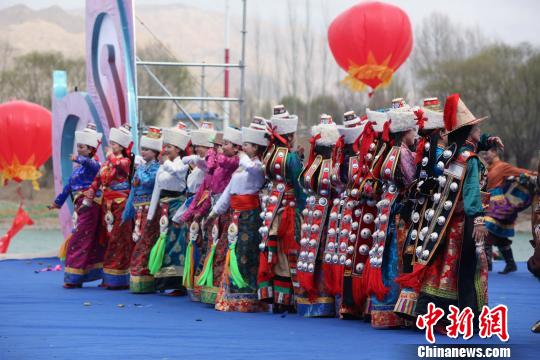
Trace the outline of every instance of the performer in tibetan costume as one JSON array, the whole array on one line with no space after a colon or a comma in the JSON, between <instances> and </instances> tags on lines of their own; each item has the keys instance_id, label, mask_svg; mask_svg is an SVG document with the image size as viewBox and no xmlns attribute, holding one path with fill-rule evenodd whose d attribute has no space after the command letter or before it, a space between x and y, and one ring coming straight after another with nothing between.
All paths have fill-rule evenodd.
<instances>
[{"instance_id":1,"label":"performer in tibetan costume","mask_svg":"<svg viewBox=\"0 0 540 360\"><path fill-rule=\"evenodd\" d=\"M200 296L201 302L209 304L215 305L216 299L223 273L225 269L226 256L228 247L227 231L230 224L230 211L221 214L215 221L208 221L209 237L207 244L206 257L203 262L203 268L200 274L196 280L196 284L201 287ZM229 183L233 174L238 168L239 160L238 153L242 147L242 131L228 126L224 131L222 145L217 151L215 158L215 162L212 181L209 187L211 194L211 200L213 206L217 201Z\"/></svg>"},{"instance_id":2,"label":"performer in tibetan costume","mask_svg":"<svg viewBox=\"0 0 540 360\"><path fill-rule=\"evenodd\" d=\"M243 151L240 155L239 167L232 176L231 180L210 213L208 221L213 221L216 217L229 211L231 215L231 223L228 229L228 249L226 260L225 270L216 300L215 309L222 311L256 312L264 310L268 307L257 299L257 278L259 263L259 250L260 238L259 229L261 225L259 192L265 183L264 170L261 158L266 150L268 143L265 120L255 119L250 126L242 128Z\"/></svg>"},{"instance_id":3,"label":"performer in tibetan costume","mask_svg":"<svg viewBox=\"0 0 540 360\"><path fill-rule=\"evenodd\" d=\"M488 260L488 267L491 272L492 258L492 247L496 244L506 263L505 269L498 274L507 274L518 270L513 255L511 246L512 242L509 238L514 236L514 224L519 212L528 208L531 204L534 193L534 179L530 177L537 176L537 173L524 169L513 166L501 160L499 156L500 150L494 144L486 153L484 158L488 164L487 189L490 193L490 205L486 214L485 221L486 227L489 233L486 240L486 253Z\"/></svg>"},{"instance_id":4,"label":"performer in tibetan costume","mask_svg":"<svg viewBox=\"0 0 540 360\"><path fill-rule=\"evenodd\" d=\"M203 181L193 196L186 210L182 212L178 219L178 214L174 217L173 221L183 224L187 224L189 231L189 237L186 252L186 260L184 266L183 283L193 301L200 301L200 288L194 280L199 275L202 270L206 254L208 234L211 230L203 226L202 222L203 218L207 215L211 207L211 185L213 181L216 165L216 151L214 148L214 143L217 133L213 128L212 124L208 122L204 122L200 128L191 132L191 142L197 158L196 165L204 176Z\"/></svg>"},{"instance_id":5,"label":"performer in tibetan costume","mask_svg":"<svg viewBox=\"0 0 540 360\"><path fill-rule=\"evenodd\" d=\"M439 160L444 168L443 174L439 176L437 190L426 201L429 207L425 210L422 220L417 212L412 214L413 221L423 221L420 231L413 229L410 235L415 241L415 248L412 273L402 275L398 282L404 287L408 287L420 292L416 306L416 314L421 315L427 313L429 302L449 313L449 305L457 306L462 310L467 306L473 310L475 322L483 306L487 304L487 261L484 251L484 241L487 234L483 219L484 209L480 185L481 181L482 165L475 152L481 136L478 124L486 118L476 118L460 99L458 94L447 97L444 112L444 122L449 144ZM435 328L440 332L445 332L446 319L442 319Z\"/></svg>"},{"instance_id":6,"label":"performer in tibetan costume","mask_svg":"<svg viewBox=\"0 0 540 360\"><path fill-rule=\"evenodd\" d=\"M129 288L129 271L132 242L133 220L122 221L122 215L130 192L134 163L134 157L131 151L133 143L129 125L125 124L117 128L111 128L109 139L111 150L89 189L85 192L86 198L82 201L85 206L91 206L100 190L103 194L102 205L102 224L99 241L106 246L103 265L103 288L114 290L125 289Z\"/></svg>"},{"instance_id":7,"label":"performer in tibetan costume","mask_svg":"<svg viewBox=\"0 0 540 360\"><path fill-rule=\"evenodd\" d=\"M174 290L169 295L185 295L185 289L182 284L186 243L185 237L186 233L185 227L175 227L172 220L173 216L185 200L186 180L189 167L182 159L189 144L190 136L186 131L184 125L180 123L177 127L163 129L163 143L164 147L162 160L162 164L157 173L147 218L147 222L152 222L157 216L160 226L160 235L151 252L149 262L149 269L155 280L155 289L159 291L168 290Z\"/></svg>"},{"instance_id":8,"label":"performer in tibetan costume","mask_svg":"<svg viewBox=\"0 0 540 360\"><path fill-rule=\"evenodd\" d=\"M415 169L415 156L411 149L414 145L416 136L416 119L413 110L406 104L400 104L400 107L395 107L387 112L388 120L383 131L383 138L389 138L388 130L394 143L382 164L380 175L382 196L377 205L377 215L374 220L375 230L372 234L372 246L369 252L369 259L364 274L367 286L367 291L371 298L370 310L372 327L380 329L398 327L403 325L403 320L394 313L394 308L400 292L400 286L393 281L399 274L401 249L405 240L405 223L399 216L405 193L414 179Z\"/></svg>"},{"instance_id":9,"label":"performer in tibetan costume","mask_svg":"<svg viewBox=\"0 0 540 360\"><path fill-rule=\"evenodd\" d=\"M75 165L68 182L49 209L60 209L69 196L73 203L73 226L72 233L67 240L66 249L64 284L64 288L80 288L84 282L91 282L102 278L102 273L104 246L100 243L98 238L100 217L99 197L85 208L83 204L84 197L83 193L89 188L100 168L100 164L94 157L101 141L101 134L97 132L95 124L89 123L85 129L75 132L75 141L77 148L77 155L73 155L71 159Z\"/></svg>"},{"instance_id":10,"label":"performer in tibetan costume","mask_svg":"<svg viewBox=\"0 0 540 360\"><path fill-rule=\"evenodd\" d=\"M151 293L155 291L154 286L154 278L150 273L148 267L148 262L151 250L159 236L159 220L156 216L150 223L147 219L149 207L157 173L160 166L158 159L162 150L161 129L154 127L150 127L147 134L141 137L140 143L142 158L144 162L137 167L133 179L131 192L125 209L123 215L123 222L134 219L135 223L132 237L135 244L131 255L130 276L130 291L133 293Z\"/></svg>"},{"instance_id":11,"label":"performer in tibetan costume","mask_svg":"<svg viewBox=\"0 0 540 360\"><path fill-rule=\"evenodd\" d=\"M269 188L269 194L263 197L261 217L263 224L260 230L262 239L260 247L261 253L258 281L259 285L258 295L260 300L273 304L273 312L278 313L295 311L294 291L293 284L299 247L295 238L300 229L301 215L299 209L305 208L305 196L299 184L298 177L303 166L300 156L293 150L298 122L298 116L290 115L283 105L274 106L270 127L271 141L264 159L266 178L270 181Z\"/></svg>"},{"instance_id":12,"label":"performer in tibetan costume","mask_svg":"<svg viewBox=\"0 0 540 360\"><path fill-rule=\"evenodd\" d=\"M342 139L339 134L338 128L329 115L323 114L319 125L312 127L312 137L310 141L311 145L309 159L300 175L301 185L308 195L306 206L303 212L303 222L301 228L300 251L297 264L297 273L300 289L297 299L297 310L300 315L307 317L331 317L335 315L335 297L330 295L324 284L323 252L327 241L329 214L332 198L334 196L331 178L337 154L336 148L341 149Z\"/></svg>"},{"instance_id":13,"label":"performer in tibetan costume","mask_svg":"<svg viewBox=\"0 0 540 360\"><path fill-rule=\"evenodd\" d=\"M444 150L440 135L441 130L444 129L443 113L437 98L429 98L424 100L423 107L414 110L420 137L417 146L415 161L416 165L415 180L410 186L401 211L401 216L409 225L407 232L407 237L401 253L401 274L407 274L413 272L413 260L417 235L423 227L425 212L433 206L433 195L437 190L439 185L437 179L442 173L446 164L444 159L439 160ZM413 320L417 317L415 310L418 292L408 287L403 287L394 310L398 315L408 320Z\"/></svg>"}]
</instances>

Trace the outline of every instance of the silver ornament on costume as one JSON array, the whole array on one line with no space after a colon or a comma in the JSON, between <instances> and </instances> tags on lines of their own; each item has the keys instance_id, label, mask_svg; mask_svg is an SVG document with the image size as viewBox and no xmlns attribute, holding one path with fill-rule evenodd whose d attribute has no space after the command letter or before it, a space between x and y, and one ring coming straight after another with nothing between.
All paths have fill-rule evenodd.
<instances>
[{"instance_id":1,"label":"silver ornament on costume","mask_svg":"<svg viewBox=\"0 0 540 360\"><path fill-rule=\"evenodd\" d=\"M367 214L364 214L363 219L364 223L368 224L368 225L372 223L374 219L374 218L373 214L369 213L365 213Z\"/></svg>"}]
</instances>

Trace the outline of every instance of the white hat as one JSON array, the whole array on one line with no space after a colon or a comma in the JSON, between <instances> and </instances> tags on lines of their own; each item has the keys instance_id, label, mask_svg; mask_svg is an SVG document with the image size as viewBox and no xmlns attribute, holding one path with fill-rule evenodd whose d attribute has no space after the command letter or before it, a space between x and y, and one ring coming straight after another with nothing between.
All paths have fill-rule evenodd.
<instances>
[{"instance_id":1,"label":"white hat","mask_svg":"<svg viewBox=\"0 0 540 360\"><path fill-rule=\"evenodd\" d=\"M388 120L388 117L386 112L376 111L370 110L368 107L366 110L366 114L368 118L369 121L373 123L373 129L377 132L382 132L384 127L384 123Z\"/></svg>"},{"instance_id":2,"label":"white hat","mask_svg":"<svg viewBox=\"0 0 540 360\"><path fill-rule=\"evenodd\" d=\"M141 149L144 148L156 151L161 152L163 145L163 140L161 136L161 129L157 127L150 126L146 135L143 135L141 138L140 145Z\"/></svg>"},{"instance_id":3,"label":"white hat","mask_svg":"<svg viewBox=\"0 0 540 360\"><path fill-rule=\"evenodd\" d=\"M214 143L217 133L214 129L213 124L209 122L202 122L200 128L191 132L191 141L194 146L202 146L210 148L214 146L213 141Z\"/></svg>"},{"instance_id":4,"label":"white hat","mask_svg":"<svg viewBox=\"0 0 540 360\"><path fill-rule=\"evenodd\" d=\"M119 127L110 129L109 141L115 142L124 148L128 148L132 142L131 126L126 123Z\"/></svg>"},{"instance_id":5,"label":"white hat","mask_svg":"<svg viewBox=\"0 0 540 360\"><path fill-rule=\"evenodd\" d=\"M442 111L435 111L424 107L420 109L423 111L423 116L425 120L424 124L423 129L427 130L440 129L444 128L444 115Z\"/></svg>"},{"instance_id":6,"label":"white hat","mask_svg":"<svg viewBox=\"0 0 540 360\"><path fill-rule=\"evenodd\" d=\"M268 146L268 141L266 128L267 124L265 118L255 117L249 127L242 127L242 142L246 142L264 146Z\"/></svg>"},{"instance_id":7,"label":"white hat","mask_svg":"<svg viewBox=\"0 0 540 360\"><path fill-rule=\"evenodd\" d=\"M354 111L349 111L344 113L344 118L343 125L346 127L351 127L356 126L360 124L362 120L358 117Z\"/></svg>"},{"instance_id":8,"label":"white hat","mask_svg":"<svg viewBox=\"0 0 540 360\"><path fill-rule=\"evenodd\" d=\"M312 136L315 136L320 134L320 138L316 142L317 145L326 146L330 146L335 145L338 140L340 136L339 131L337 125L333 121L332 116L325 114L320 115L320 124L313 126L311 130Z\"/></svg>"},{"instance_id":9,"label":"white hat","mask_svg":"<svg viewBox=\"0 0 540 360\"><path fill-rule=\"evenodd\" d=\"M96 125L93 123L88 123L85 129L79 131L75 131L75 143L90 146L94 148L98 148L100 141L101 143L102 134L96 131Z\"/></svg>"},{"instance_id":10,"label":"white hat","mask_svg":"<svg viewBox=\"0 0 540 360\"><path fill-rule=\"evenodd\" d=\"M163 129L163 144L169 144L177 147L185 151L189 143L190 139L190 135L187 133L185 124L180 122L179 121L177 127L171 128L167 128Z\"/></svg>"},{"instance_id":11,"label":"white hat","mask_svg":"<svg viewBox=\"0 0 540 360\"><path fill-rule=\"evenodd\" d=\"M391 120L390 127L390 133L397 133L414 129L416 128L416 116L413 109L408 106L398 108L389 110L387 114L388 118Z\"/></svg>"},{"instance_id":12,"label":"white hat","mask_svg":"<svg viewBox=\"0 0 540 360\"><path fill-rule=\"evenodd\" d=\"M276 132L281 135L286 134L293 133L297 131L298 121L298 116L289 114L284 105L278 105L273 107L273 114L270 120L271 124L276 128Z\"/></svg>"},{"instance_id":13,"label":"white hat","mask_svg":"<svg viewBox=\"0 0 540 360\"><path fill-rule=\"evenodd\" d=\"M223 140L225 140L229 141L234 144L238 145L242 145L242 131L238 129L231 127L227 127L224 131Z\"/></svg>"}]
</instances>

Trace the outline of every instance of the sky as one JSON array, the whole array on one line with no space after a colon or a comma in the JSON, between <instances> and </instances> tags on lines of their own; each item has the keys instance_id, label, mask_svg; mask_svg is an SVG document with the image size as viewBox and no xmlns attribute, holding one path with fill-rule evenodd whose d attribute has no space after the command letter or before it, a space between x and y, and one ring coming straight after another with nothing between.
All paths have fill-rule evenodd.
<instances>
[{"instance_id":1,"label":"sky","mask_svg":"<svg viewBox=\"0 0 540 360\"><path fill-rule=\"evenodd\" d=\"M385 0L385 2L397 5L407 12L414 26L434 12L439 12L448 15L453 21L468 27L477 27L489 38L513 44L527 41L540 46L540 23L537 18L540 11L540 0L400 0ZM267 21L284 23L286 19L285 15L288 1L292 1L293 6L297 7L300 21L304 20L301 13L305 6L305 0L247 0L248 14L258 16ZM327 12L331 19L351 6L359 2L359 0L308 0L312 8L314 22L324 23L323 12ZM30 0L26 1L14 0L0 0L0 8L19 4L23 4L36 9L57 5L67 9L79 9L84 7L85 0ZM135 5L164 4L181 4L210 10L223 11L225 6L225 0L135 0ZM232 14L239 17L242 12L242 0L229 0Z\"/></svg>"}]
</instances>

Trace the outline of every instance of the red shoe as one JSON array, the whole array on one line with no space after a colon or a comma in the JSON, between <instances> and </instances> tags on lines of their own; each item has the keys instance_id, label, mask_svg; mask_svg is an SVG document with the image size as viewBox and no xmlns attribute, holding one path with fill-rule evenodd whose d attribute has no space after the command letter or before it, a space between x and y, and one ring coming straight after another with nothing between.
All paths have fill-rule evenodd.
<instances>
[{"instance_id":1,"label":"red shoe","mask_svg":"<svg viewBox=\"0 0 540 360\"><path fill-rule=\"evenodd\" d=\"M180 290L176 289L178 290L174 290L167 294L169 296L179 297L182 296L186 296L186 291Z\"/></svg>"},{"instance_id":2,"label":"red shoe","mask_svg":"<svg viewBox=\"0 0 540 360\"><path fill-rule=\"evenodd\" d=\"M67 289L82 288L82 284L72 284L64 283L63 286L63 288Z\"/></svg>"}]
</instances>

